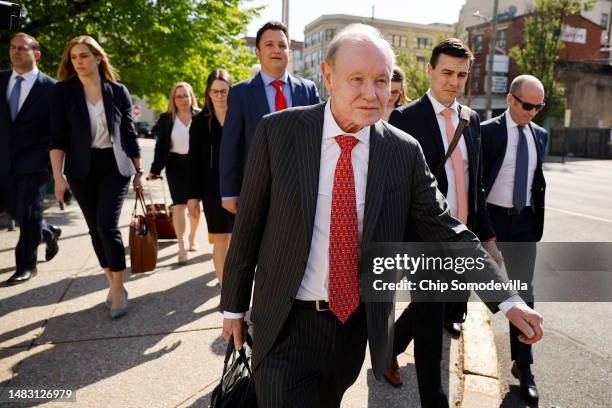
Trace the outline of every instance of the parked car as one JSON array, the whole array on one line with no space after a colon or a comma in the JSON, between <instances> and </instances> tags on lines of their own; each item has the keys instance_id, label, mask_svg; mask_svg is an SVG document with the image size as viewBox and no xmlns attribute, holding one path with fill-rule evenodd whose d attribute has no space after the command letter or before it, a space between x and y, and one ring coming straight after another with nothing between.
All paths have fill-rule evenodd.
<instances>
[{"instance_id":1,"label":"parked car","mask_svg":"<svg viewBox=\"0 0 612 408\"><path fill-rule=\"evenodd\" d=\"M152 126L146 122L138 121L134 123L139 137L146 138L153 138L153 135L151 130Z\"/></svg>"}]
</instances>

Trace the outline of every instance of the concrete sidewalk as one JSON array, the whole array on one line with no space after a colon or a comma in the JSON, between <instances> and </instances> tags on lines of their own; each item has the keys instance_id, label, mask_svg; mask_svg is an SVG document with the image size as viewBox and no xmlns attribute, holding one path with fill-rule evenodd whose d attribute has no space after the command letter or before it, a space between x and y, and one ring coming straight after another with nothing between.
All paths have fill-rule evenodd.
<instances>
[{"instance_id":1,"label":"concrete sidewalk","mask_svg":"<svg viewBox=\"0 0 612 408\"><path fill-rule=\"evenodd\" d=\"M222 315L217 311L220 295L211 260L212 247L207 243L204 221L199 228L200 251L190 254L189 265L179 266L176 262L176 246L173 241L161 241L158 266L155 272L126 276L126 287L129 292L130 310L126 317L112 322L103 303L107 292L105 279L94 254L84 220L77 205L73 204L62 212L53 205L44 212L47 220L62 227L59 255L50 262L39 262L38 276L24 284L0 289L0 401L6 401L6 387L29 389L75 389L77 403L55 403L51 406L115 407L208 407L211 392L221 376L225 344L221 336ZM373 378L368 355L357 383L347 391L342 407L419 407L412 347L400 358L404 386L398 389ZM444 340L443 382L452 406L460 406L464 396L464 340ZM480 400L486 405L475 405L472 398L490 394L497 363L494 358L495 371L478 373L471 369L466 396L470 403L463 406L494 406L491 399ZM13 272L14 259L13 250L19 233L2 230L0 234L0 279L4 282ZM467 324L466 333L479 334L487 324L486 312ZM127 227L133 204L131 198L125 204L120 225L127 246ZM484 342L471 348L465 345L477 358L487 341L486 335ZM44 259L44 245L40 246L39 259ZM397 317L405 305L397 304Z\"/></svg>"}]
</instances>

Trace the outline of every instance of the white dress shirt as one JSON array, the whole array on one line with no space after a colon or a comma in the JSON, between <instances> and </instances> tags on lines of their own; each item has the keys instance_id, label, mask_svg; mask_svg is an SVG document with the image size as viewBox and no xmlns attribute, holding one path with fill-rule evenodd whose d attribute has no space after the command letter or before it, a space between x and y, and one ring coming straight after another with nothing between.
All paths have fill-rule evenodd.
<instances>
[{"instance_id":1,"label":"white dress shirt","mask_svg":"<svg viewBox=\"0 0 612 408\"><path fill-rule=\"evenodd\" d=\"M369 155L370 127L366 127L356 133L349 133L342 131L332 115L330 104L330 100L328 100L325 107L321 152L318 193L314 225L310 251L304 275L297 294L296 299L311 301L316 300L328 300L329 254L329 240L332 193L335 169L341 150L335 139L336 136L345 135L355 136L359 141L352 150L351 159L354 175L356 199L359 243L361 240L362 234ZM512 306L514 301L520 302L520 297L514 296L499 305L500 310L505 314ZM224 318L232 319L244 317L244 313L235 313L224 311Z\"/></svg>"},{"instance_id":2,"label":"white dress shirt","mask_svg":"<svg viewBox=\"0 0 612 408\"><path fill-rule=\"evenodd\" d=\"M451 157L449 157L444 166L448 184L448 188L446 196L447 201L451 210L451 215L456 218L457 216L457 200L454 171ZM441 134L445 155L448 150L449 142L446 133L446 120L442 113L447 107L435 99L428 89L427 94L431 102L435 112ZM463 163L463 167L465 176L465 183L466 195L469 195L469 161L467 147L463 136L461 137L456 148L460 151ZM455 100L449 108L454 111L450 118L454 128L457 128L459 121L458 102ZM453 136L451 135L451 141Z\"/></svg>"},{"instance_id":3,"label":"white dress shirt","mask_svg":"<svg viewBox=\"0 0 612 408\"><path fill-rule=\"evenodd\" d=\"M518 126L513 120L508 109L505 114L507 131L507 143L504 157L499 172L487 197L487 202L494 205L509 208L513 207L513 198L515 175L516 158L519 138ZM523 132L526 138L529 156L528 164L527 183L527 205L529 206L531 202L531 193L534 175L537 165L537 151L534 137L532 134L529 126L523 126Z\"/></svg>"},{"instance_id":4,"label":"white dress shirt","mask_svg":"<svg viewBox=\"0 0 612 408\"><path fill-rule=\"evenodd\" d=\"M95 106L88 101L86 103L90 120L92 138L91 147L98 149L111 148L113 147L108 129L104 106L102 97Z\"/></svg>"},{"instance_id":5,"label":"white dress shirt","mask_svg":"<svg viewBox=\"0 0 612 408\"><path fill-rule=\"evenodd\" d=\"M189 148L189 132L191 121L186 125L175 115L174 121L173 128L171 132L171 145L170 152L184 155L188 154Z\"/></svg>"},{"instance_id":6,"label":"white dress shirt","mask_svg":"<svg viewBox=\"0 0 612 408\"><path fill-rule=\"evenodd\" d=\"M21 83L20 98L19 97L18 111L20 110L25 100L29 94L32 88L38 77L39 71L37 67L34 67L34 69L24 74L19 74L14 70L13 70L8 83L6 97L7 102L11 93L16 82L16 77L20 76L24 78Z\"/></svg>"}]
</instances>

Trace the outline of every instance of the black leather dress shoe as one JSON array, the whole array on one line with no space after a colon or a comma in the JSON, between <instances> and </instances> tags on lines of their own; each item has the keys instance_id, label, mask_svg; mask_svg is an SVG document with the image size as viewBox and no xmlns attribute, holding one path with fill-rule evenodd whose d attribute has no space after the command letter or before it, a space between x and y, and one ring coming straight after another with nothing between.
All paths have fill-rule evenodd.
<instances>
[{"instance_id":1,"label":"black leather dress shoe","mask_svg":"<svg viewBox=\"0 0 612 408\"><path fill-rule=\"evenodd\" d=\"M515 361L512 367L511 371L512 375L520 381L520 391L522 396L526 402L536 404L539 400L539 395L534 379L534 377L529 367L521 369L517 366Z\"/></svg>"},{"instance_id":2,"label":"black leather dress shoe","mask_svg":"<svg viewBox=\"0 0 612 408\"><path fill-rule=\"evenodd\" d=\"M452 337L456 338L460 337L461 333L461 329L459 324L458 323L444 322L444 328L449 332Z\"/></svg>"},{"instance_id":3,"label":"black leather dress shoe","mask_svg":"<svg viewBox=\"0 0 612 408\"><path fill-rule=\"evenodd\" d=\"M34 269L15 272L6 282L7 285L13 285L25 282L36 275L37 273L37 268L32 268Z\"/></svg>"},{"instance_id":4,"label":"black leather dress shoe","mask_svg":"<svg viewBox=\"0 0 612 408\"><path fill-rule=\"evenodd\" d=\"M45 256L46 261L49 261L54 258L57 254L59 250L58 241L60 236L62 232L61 228L57 227L51 226L53 232L53 236L51 240L46 243L47 244Z\"/></svg>"}]
</instances>

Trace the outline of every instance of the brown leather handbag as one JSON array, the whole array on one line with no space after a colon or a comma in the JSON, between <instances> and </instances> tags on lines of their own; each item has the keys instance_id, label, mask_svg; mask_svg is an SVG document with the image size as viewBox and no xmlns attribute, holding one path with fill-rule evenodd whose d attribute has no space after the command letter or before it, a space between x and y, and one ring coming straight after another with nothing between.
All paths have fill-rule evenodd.
<instances>
[{"instance_id":1,"label":"brown leather handbag","mask_svg":"<svg viewBox=\"0 0 612 408\"><path fill-rule=\"evenodd\" d=\"M147 209L155 214L156 230L157 228L158 239L177 239L172 220L172 207L167 204L166 192L162 181L163 203L155 203L153 199L152 190L150 185L147 180L150 199L150 204L146 205ZM158 176L156 179L163 180L162 176Z\"/></svg>"},{"instance_id":2,"label":"brown leather handbag","mask_svg":"<svg viewBox=\"0 0 612 408\"><path fill-rule=\"evenodd\" d=\"M158 247L156 227L155 214L147 209L145 205L143 193L139 190L136 194L135 204L129 228L129 248L132 273L137 273L148 272L154 270L157 262ZM138 205L140 204L143 214L138 214Z\"/></svg>"}]
</instances>

